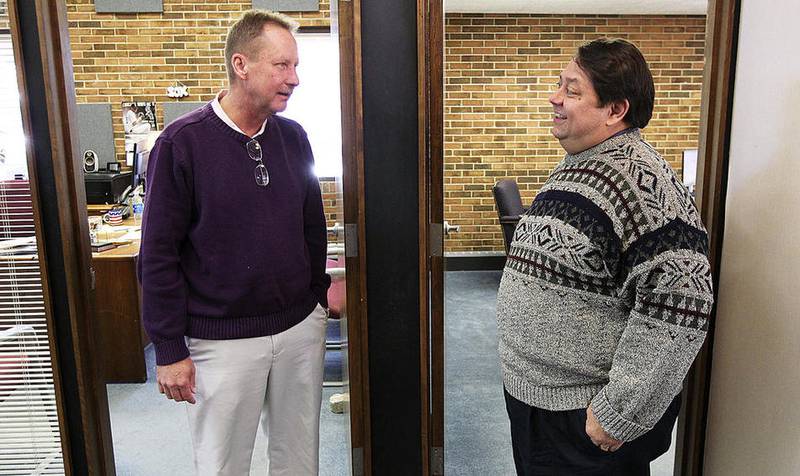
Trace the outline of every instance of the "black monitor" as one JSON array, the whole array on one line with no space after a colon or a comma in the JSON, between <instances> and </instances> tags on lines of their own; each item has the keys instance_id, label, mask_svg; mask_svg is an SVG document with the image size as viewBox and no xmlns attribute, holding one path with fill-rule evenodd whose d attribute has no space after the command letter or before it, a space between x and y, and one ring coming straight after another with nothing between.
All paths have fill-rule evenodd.
<instances>
[{"instance_id":1,"label":"black monitor","mask_svg":"<svg viewBox=\"0 0 800 476\"><path fill-rule=\"evenodd\" d=\"M132 153L133 158L132 163L133 172L132 177L132 188L134 189L141 184L145 190L146 186L146 174L149 155L149 150L141 151L135 141L132 145L132 150L127 150L126 153Z\"/></svg>"}]
</instances>

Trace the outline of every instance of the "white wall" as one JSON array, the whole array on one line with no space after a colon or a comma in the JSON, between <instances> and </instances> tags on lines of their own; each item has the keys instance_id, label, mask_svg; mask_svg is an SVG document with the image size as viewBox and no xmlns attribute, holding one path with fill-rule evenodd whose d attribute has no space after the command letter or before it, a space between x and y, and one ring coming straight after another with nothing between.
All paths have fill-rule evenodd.
<instances>
[{"instance_id":1,"label":"white wall","mask_svg":"<svg viewBox=\"0 0 800 476\"><path fill-rule=\"evenodd\" d=\"M800 0L776 0L766 3L750 0L743 0L734 96L729 181L713 363L705 465L705 474L713 476L793 476L800 475L800 50Z\"/></svg>"}]
</instances>

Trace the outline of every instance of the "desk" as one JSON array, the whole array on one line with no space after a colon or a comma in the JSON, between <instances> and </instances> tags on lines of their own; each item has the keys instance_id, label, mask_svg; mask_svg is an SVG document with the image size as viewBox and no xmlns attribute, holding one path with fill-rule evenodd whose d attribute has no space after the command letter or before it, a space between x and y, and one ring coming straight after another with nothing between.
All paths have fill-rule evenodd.
<instances>
[{"instance_id":1,"label":"desk","mask_svg":"<svg viewBox=\"0 0 800 476\"><path fill-rule=\"evenodd\" d=\"M117 205L111 204L112 205L106 204L102 205L87 205L87 214L90 216L101 216L110 210Z\"/></svg>"},{"instance_id":2,"label":"desk","mask_svg":"<svg viewBox=\"0 0 800 476\"><path fill-rule=\"evenodd\" d=\"M139 252L139 242L135 241L130 244L119 246L113 249L92 254L92 265L95 271L96 288L95 293L97 341L105 379L107 383L142 383L146 381L147 375L143 349L150 342L141 324L141 293L136 274L136 264Z\"/></svg>"}]
</instances>

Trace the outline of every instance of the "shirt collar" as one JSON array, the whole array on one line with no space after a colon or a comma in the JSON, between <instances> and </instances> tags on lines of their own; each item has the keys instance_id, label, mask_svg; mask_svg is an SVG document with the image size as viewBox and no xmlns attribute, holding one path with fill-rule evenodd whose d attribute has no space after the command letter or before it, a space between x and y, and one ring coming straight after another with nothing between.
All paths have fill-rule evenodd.
<instances>
[{"instance_id":1,"label":"shirt collar","mask_svg":"<svg viewBox=\"0 0 800 476\"><path fill-rule=\"evenodd\" d=\"M616 133L610 137L609 138L617 137L618 136L629 132L635 129L638 129L635 127L629 127Z\"/></svg>"},{"instance_id":2,"label":"shirt collar","mask_svg":"<svg viewBox=\"0 0 800 476\"><path fill-rule=\"evenodd\" d=\"M222 89L215 97L211 104L214 112L223 122L234 130L244 135L246 135L230 118L225 112L221 106L220 101L229 91ZM267 117L259 130L252 138L255 138L264 133L269 117Z\"/></svg>"}]
</instances>

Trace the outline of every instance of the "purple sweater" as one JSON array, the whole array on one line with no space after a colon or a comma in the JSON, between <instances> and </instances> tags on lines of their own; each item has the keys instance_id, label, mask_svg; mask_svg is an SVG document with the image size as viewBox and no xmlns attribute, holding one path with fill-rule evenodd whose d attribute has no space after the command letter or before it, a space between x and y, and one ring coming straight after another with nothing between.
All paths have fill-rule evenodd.
<instances>
[{"instance_id":1,"label":"purple sweater","mask_svg":"<svg viewBox=\"0 0 800 476\"><path fill-rule=\"evenodd\" d=\"M207 339L237 339L277 334L302 321L319 303L327 307L326 293L331 280L325 273L327 237L319 183L312 170L313 158L306 134L299 124L278 116L270 116L265 132L258 137L270 179L266 187L257 186L254 176L255 162L249 158L245 145L250 138L232 129L217 116L209 104L172 122L158 138L151 153L147 171L148 185L138 269L142 289L143 323L155 347L157 364L165 365L184 359L189 355L183 336Z\"/></svg>"}]
</instances>

